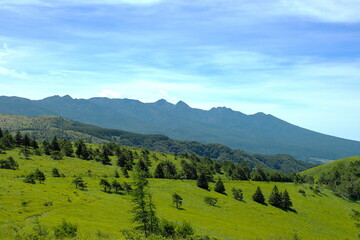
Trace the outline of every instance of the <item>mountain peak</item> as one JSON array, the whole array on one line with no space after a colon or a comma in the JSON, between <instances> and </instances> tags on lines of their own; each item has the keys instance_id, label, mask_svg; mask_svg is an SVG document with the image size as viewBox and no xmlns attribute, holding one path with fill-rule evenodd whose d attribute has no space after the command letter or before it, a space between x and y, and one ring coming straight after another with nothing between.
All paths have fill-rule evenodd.
<instances>
[{"instance_id":1,"label":"mountain peak","mask_svg":"<svg viewBox=\"0 0 360 240\"><path fill-rule=\"evenodd\" d=\"M64 98L62 99L66 99L73 100L73 99L70 95L66 95L62 97Z\"/></svg>"},{"instance_id":2,"label":"mountain peak","mask_svg":"<svg viewBox=\"0 0 360 240\"><path fill-rule=\"evenodd\" d=\"M213 107L215 108L211 108L210 111L227 112L232 112L234 111L230 108L224 107Z\"/></svg>"},{"instance_id":3,"label":"mountain peak","mask_svg":"<svg viewBox=\"0 0 360 240\"><path fill-rule=\"evenodd\" d=\"M190 108L190 106L184 102L180 100L176 105L176 107L189 108Z\"/></svg>"},{"instance_id":4,"label":"mountain peak","mask_svg":"<svg viewBox=\"0 0 360 240\"><path fill-rule=\"evenodd\" d=\"M158 107L172 107L173 105L173 104L168 102L164 99L159 99L159 100L153 103L150 103Z\"/></svg>"},{"instance_id":5,"label":"mountain peak","mask_svg":"<svg viewBox=\"0 0 360 240\"><path fill-rule=\"evenodd\" d=\"M168 102L164 99L160 99L157 101L153 103L158 104L169 104L169 102Z\"/></svg>"}]
</instances>

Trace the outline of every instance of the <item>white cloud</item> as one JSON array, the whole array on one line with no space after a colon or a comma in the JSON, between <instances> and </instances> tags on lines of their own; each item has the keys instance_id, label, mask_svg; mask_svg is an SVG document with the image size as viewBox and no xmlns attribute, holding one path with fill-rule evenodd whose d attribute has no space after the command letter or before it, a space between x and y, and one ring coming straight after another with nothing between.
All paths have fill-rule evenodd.
<instances>
[{"instance_id":1,"label":"white cloud","mask_svg":"<svg viewBox=\"0 0 360 240\"><path fill-rule=\"evenodd\" d=\"M360 21L360 1L356 0L281 0L279 6L275 9L275 13L283 15L295 15L309 17L317 19L321 21L328 22L343 22L354 23Z\"/></svg>"},{"instance_id":2,"label":"white cloud","mask_svg":"<svg viewBox=\"0 0 360 240\"><path fill-rule=\"evenodd\" d=\"M43 0L0 0L0 6L5 5L36 5L49 6L70 5L118 5L122 4L141 5L150 5L159 3L163 1L164 0L74 0L76 1L68 0L54 0L50 2L51 1Z\"/></svg>"},{"instance_id":3,"label":"white cloud","mask_svg":"<svg viewBox=\"0 0 360 240\"><path fill-rule=\"evenodd\" d=\"M120 98L121 96L121 94L117 92L107 89L104 89L102 90L96 94L100 97L115 98Z\"/></svg>"},{"instance_id":4,"label":"white cloud","mask_svg":"<svg viewBox=\"0 0 360 240\"><path fill-rule=\"evenodd\" d=\"M0 66L0 75L4 75L5 76L17 78L24 79L28 77L28 75L24 72L18 72L14 70L3 67Z\"/></svg>"},{"instance_id":5,"label":"white cloud","mask_svg":"<svg viewBox=\"0 0 360 240\"><path fill-rule=\"evenodd\" d=\"M175 97L169 96L168 92L164 90L160 90L158 94L156 95L158 98L159 99L164 99L170 102L175 103L179 100Z\"/></svg>"}]
</instances>

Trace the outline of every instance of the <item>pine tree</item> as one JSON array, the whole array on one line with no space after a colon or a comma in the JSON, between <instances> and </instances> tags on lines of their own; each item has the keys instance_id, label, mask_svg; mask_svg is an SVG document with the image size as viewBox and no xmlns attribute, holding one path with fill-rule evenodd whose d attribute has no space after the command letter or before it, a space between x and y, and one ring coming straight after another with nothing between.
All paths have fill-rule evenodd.
<instances>
[{"instance_id":1,"label":"pine tree","mask_svg":"<svg viewBox=\"0 0 360 240\"><path fill-rule=\"evenodd\" d=\"M278 207L280 208L282 204L282 197L276 185L275 185L270 196L269 197L269 201L268 199L269 204L274 205L272 206Z\"/></svg>"},{"instance_id":2,"label":"pine tree","mask_svg":"<svg viewBox=\"0 0 360 240\"><path fill-rule=\"evenodd\" d=\"M149 232L155 234L159 232L159 220L157 216L156 215L156 208L153 202L151 193L149 191L148 194L148 210L149 228Z\"/></svg>"},{"instance_id":3,"label":"pine tree","mask_svg":"<svg viewBox=\"0 0 360 240\"><path fill-rule=\"evenodd\" d=\"M292 206L292 202L288 193L286 189L282 195L282 199L281 208L286 209L290 209Z\"/></svg>"},{"instance_id":4,"label":"pine tree","mask_svg":"<svg viewBox=\"0 0 360 240\"><path fill-rule=\"evenodd\" d=\"M87 185L86 184L82 178L83 177L77 177L71 182L76 185L74 186L78 189L85 191L87 189Z\"/></svg>"},{"instance_id":5,"label":"pine tree","mask_svg":"<svg viewBox=\"0 0 360 240\"><path fill-rule=\"evenodd\" d=\"M22 141L23 138L20 132L21 131L17 131L15 137L15 142L17 146L20 146L22 144L23 140Z\"/></svg>"},{"instance_id":6,"label":"pine tree","mask_svg":"<svg viewBox=\"0 0 360 240\"><path fill-rule=\"evenodd\" d=\"M26 183L36 184L35 180L35 176L34 173L29 173L31 174L26 175L24 180L22 180Z\"/></svg>"},{"instance_id":7,"label":"pine tree","mask_svg":"<svg viewBox=\"0 0 360 240\"><path fill-rule=\"evenodd\" d=\"M114 189L117 194L120 190L123 190L123 187L122 186L118 181L114 180L113 181L111 185L112 189Z\"/></svg>"},{"instance_id":8,"label":"pine tree","mask_svg":"<svg viewBox=\"0 0 360 240\"><path fill-rule=\"evenodd\" d=\"M154 178L164 178L165 176L164 172L163 165L162 163L159 163L156 168L154 172Z\"/></svg>"},{"instance_id":9,"label":"pine tree","mask_svg":"<svg viewBox=\"0 0 360 240\"><path fill-rule=\"evenodd\" d=\"M202 172L198 178L197 183L197 185L198 187L208 190L209 186L208 187L208 182L205 174L203 173Z\"/></svg>"},{"instance_id":10,"label":"pine tree","mask_svg":"<svg viewBox=\"0 0 360 240\"><path fill-rule=\"evenodd\" d=\"M35 148L33 149L38 149L39 147L38 143L35 138L32 138L31 141L31 147Z\"/></svg>"},{"instance_id":11,"label":"pine tree","mask_svg":"<svg viewBox=\"0 0 360 240\"><path fill-rule=\"evenodd\" d=\"M90 151L86 146L83 140L79 140L75 143L76 147L76 153L75 151L76 156L80 158L85 160L89 160L90 158Z\"/></svg>"},{"instance_id":12,"label":"pine tree","mask_svg":"<svg viewBox=\"0 0 360 240\"><path fill-rule=\"evenodd\" d=\"M175 192L172 196L173 203L178 210L180 207L181 207L183 198L179 195L176 193Z\"/></svg>"},{"instance_id":13,"label":"pine tree","mask_svg":"<svg viewBox=\"0 0 360 240\"><path fill-rule=\"evenodd\" d=\"M3 132L1 128L0 129L0 138L4 137L3 136Z\"/></svg>"},{"instance_id":14,"label":"pine tree","mask_svg":"<svg viewBox=\"0 0 360 240\"><path fill-rule=\"evenodd\" d=\"M128 171L126 167L122 167L121 170L125 178L129 178L129 176Z\"/></svg>"},{"instance_id":15,"label":"pine tree","mask_svg":"<svg viewBox=\"0 0 360 240\"><path fill-rule=\"evenodd\" d=\"M44 140L42 144L44 152L46 155L50 155L51 153L51 148L50 143L46 140Z\"/></svg>"},{"instance_id":16,"label":"pine tree","mask_svg":"<svg viewBox=\"0 0 360 240\"><path fill-rule=\"evenodd\" d=\"M101 179L99 185L103 187L103 191L106 192L110 191L111 190L111 186L109 182L105 179Z\"/></svg>"},{"instance_id":17,"label":"pine tree","mask_svg":"<svg viewBox=\"0 0 360 240\"><path fill-rule=\"evenodd\" d=\"M148 237L153 231L157 227L153 225L157 222L155 214L154 206L152 202L152 199L147 190L148 181L146 179L143 172L138 168L135 174L136 179L135 186L133 193L133 197L132 201L134 206L132 210L133 215L133 222L138 223L138 225L136 228L144 233L145 237Z\"/></svg>"},{"instance_id":18,"label":"pine tree","mask_svg":"<svg viewBox=\"0 0 360 240\"><path fill-rule=\"evenodd\" d=\"M53 168L52 171L52 176L55 177L60 177L61 176L57 168Z\"/></svg>"},{"instance_id":19,"label":"pine tree","mask_svg":"<svg viewBox=\"0 0 360 240\"><path fill-rule=\"evenodd\" d=\"M61 151L60 145L58 140L56 136L52 139L51 144L51 150L54 151Z\"/></svg>"},{"instance_id":20,"label":"pine tree","mask_svg":"<svg viewBox=\"0 0 360 240\"><path fill-rule=\"evenodd\" d=\"M20 151L20 155L21 154L24 156L26 160L29 160L30 158L31 152L28 147L22 147Z\"/></svg>"},{"instance_id":21,"label":"pine tree","mask_svg":"<svg viewBox=\"0 0 360 240\"><path fill-rule=\"evenodd\" d=\"M124 167L125 167L127 159L125 154L121 152L118 156L117 165L118 166L123 168Z\"/></svg>"},{"instance_id":22,"label":"pine tree","mask_svg":"<svg viewBox=\"0 0 360 240\"><path fill-rule=\"evenodd\" d=\"M69 157L73 157L74 156L74 152L72 143L71 142L67 140L63 140L61 146L63 152L65 156Z\"/></svg>"},{"instance_id":23,"label":"pine tree","mask_svg":"<svg viewBox=\"0 0 360 240\"><path fill-rule=\"evenodd\" d=\"M220 177L219 177L216 183L215 188L214 190L219 193L224 194L226 190L225 189L224 185Z\"/></svg>"},{"instance_id":24,"label":"pine tree","mask_svg":"<svg viewBox=\"0 0 360 240\"><path fill-rule=\"evenodd\" d=\"M149 169L146 163L141 159L139 160L137 165L138 165L139 170L145 173L145 177L147 177L149 174Z\"/></svg>"},{"instance_id":25,"label":"pine tree","mask_svg":"<svg viewBox=\"0 0 360 240\"><path fill-rule=\"evenodd\" d=\"M261 190L260 187L257 187L257 188L253 196L252 197L254 201L260 203L260 204L264 204L265 202L265 200L264 195L263 195Z\"/></svg>"},{"instance_id":26,"label":"pine tree","mask_svg":"<svg viewBox=\"0 0 360 240\"><path fill-rule=\"evenodd\" d=\"M46 180L46 178L43 172L42 172L37 168L34 173L35 179L39 181L40 184Z\"/></svg>"},{"instance_id":27,"label":"pine tree","mask_svg":"<svg viewBox=\"0 0 360 240\"><path fill-rule=\"evenodd\" d=\"M31 146L31 141L28 135L29 134L25 134L23 140L22 144L24 145L22 146L29 147Z\"/></svg>"}]
</instances>

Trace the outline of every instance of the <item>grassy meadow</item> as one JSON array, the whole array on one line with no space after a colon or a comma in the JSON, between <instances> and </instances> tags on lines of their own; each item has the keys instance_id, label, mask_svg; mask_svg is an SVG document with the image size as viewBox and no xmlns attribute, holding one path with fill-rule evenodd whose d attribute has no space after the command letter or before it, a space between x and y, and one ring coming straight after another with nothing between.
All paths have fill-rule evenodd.
<instances>
[{"instance_id":1,"label":"grassy meadow","mask_svg":"<svg viewBox=\"0 0 360 240\"><path fill-rule=\"evenodd\" d=\"M323 189L316 193L306 184L282 183L228 180L222 176L226 189L226 195L198 188L194 180L149 179L149 185L157 211L158 217L179 223L187 220L198 234L204 234L221 239L285 239L327 239L331 240L342 239L357 239L360 232L351 216L352 209L360 211L360 204L335 196L329 190ZM51 239L53 227L60 224L63 219L78 225L78 235L73 239L124 239L120 230L133 228L130 211L132 207L131 196L125 193L119 194L102 192L99 184L100 178L106 178L110 183L114 178L114 173L117 168L120 175L119 182L133 182L130 171L130 178L125 178L115 164L115 158L112 158L113 166L107 166L95 161L87 161L76 158L65 157L61 160L53 160L48 155L36 156L32 155L30 161L19 156L19 148L0 155L0 159L5 159L11 155L19 164L19 170L0 169L0 239L15 239L23 234L32 232L35 225L39 223L47 228ZM253 201L251 197L259 185L267 201L267 199L276 183L280 191L287 189L293 203L292 211L285 211L269 205L262 205ZM34 171L37 167L46 174L46 181L42 184L32 184L24 183L22 176ZM154 171L158 161L167 159L173 162L179 167L180 160L171 155L151 152L152 166L150 172ZM72 182L74 175L82 176L88 187L87 191L77 190ZM172 195L176 191L183 199L182 209L176 209L172 204ZM242 189L244 193L244 201L239 201L233 199L231 191L233 187ZM210 206L203 201L206 196L218 198L217 206ZM67 177L61 178L51 177L51 170L55 167ZM210 188L214 189L214 183L210 183ZM306 191L302 194L299 190Z\"/></svg>"}]
</instances>

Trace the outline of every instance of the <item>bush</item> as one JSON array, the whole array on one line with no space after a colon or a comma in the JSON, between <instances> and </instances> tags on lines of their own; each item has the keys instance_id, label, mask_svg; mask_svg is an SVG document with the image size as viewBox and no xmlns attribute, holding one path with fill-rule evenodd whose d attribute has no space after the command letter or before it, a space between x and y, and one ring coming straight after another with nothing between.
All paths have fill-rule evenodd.
<instances>
[{"instance_id":1,"label":"bush","mask_svg":"<svg viewBox=\"0 0 360 240\"><path fill-rule=\"evenodd\" d=\"M77 225L69 223L64 220L63 221L59 226L58 226L54 228L54 234L56 238L61 238L59 239L68 238L76 237L77 233Z\"/></svg>"},{"instance_id":2,"label":"bush","mask_svg":"<svg viewBox=\"0 0 360 240\"><path fill-rule=\"evenodd\" d=\"M204 200L204 202L212 206L215 206L216 205L218 200L216 199L218 198L209 197L205 197Z\"/></svg>"},{"instance_id":3,"label":"bush","mask_svg":"<svg viewBox=\"0 0 360 240\"><path fill-rule=\"evenodd\" d=\"M306 194L305 190L301 189L298 191L298 192L302 194L304 196L306 196Z\"/></svg>"},{"instance_id":4,"label":"bush","mask_svg":"<svg viewBox=\"0 0 360 240\"><path fill-rule=\"evenodd\" d=\"M62 160L63 158L63 156L61 152L59 151L53 151L51 154L51 158L54 160Z\"/></svg>"},{"instance_id":5,"label":"bush","mask_svg":"<svg viewBox=\"0 0 360 240\"><path fill-rule=\"evenodd\" d=\"M10 156L7 160L0 160L0 168L3 169L10 169L14 170L18 169L18 163L13 159L14 158Z\"/></svg>"},{"instance_id":6,"label":"bush","mask_svg":"<svg viewBox=\"0 0 360 240\"><path fill-rule=\"evenodd\" d=\"M193 228L190 223L186 222L183 222L180 226L179 224L177 231L179 235L181 238L185 238L185 239L190 236L194 235L195 232Z\"/></svg>"},{"instance_id":7,"label":"bush","mask_svg":"<svg viewBox=\"0 0 360 240\"><path fill-rule=\"evenodd\" d=\"M183 198L179 195L176 193L175 193L172 195L173 203L175 206L175 207L179 209L181 207Z\"/></svg>"},{"instance_id":8,"label":"bush","mask_svg":"<svg viewBox=\"0 0 360 240\"><path fill-rule=\"evenodd\" d=\"M232 191L234 199L239 200L237 201L242 201L243 199L243 193L241 189L232 188Z\"/></svg>"},{"instance_id":9,"label":"bush","mask_svg":"<svg viewBox=\"0 0 360 240\"><path fill-rule=\"evenodd\" d=\"M176 225L173 223L164 219L162 222L161 227L161 235L167 238L174 238L176 235Z\"/></svg>"},{"instance_id":10,"label":"bush","mask_svg":"<svg viewBox=\"0 0 360 240\"><path fill-rule=\"evenodd\" d=\"M34 184L36 183L35 180L36 179L34 173L29 173L31 174L26 175L24 180L22 180L26 183Z\"/></svg>"}]
</instances>

